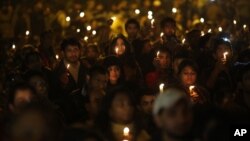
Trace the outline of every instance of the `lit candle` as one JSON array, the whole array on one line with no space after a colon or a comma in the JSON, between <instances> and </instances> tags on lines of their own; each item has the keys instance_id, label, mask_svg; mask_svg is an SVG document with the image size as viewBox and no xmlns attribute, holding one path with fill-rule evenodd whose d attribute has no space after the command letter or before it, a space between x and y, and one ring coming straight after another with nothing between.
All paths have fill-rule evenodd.
<instances>
[{"instance_id":1,"label":"lit candle","mask_svg":"<svg viewBox=\"0 0 250 141\"><path fill-rule=\"evenodd\" d=\"M205 34L205 32L203 31L201 31L201 36L204 36Z\"/></svg>"},{"instance_id":2,"label":"lit candle","mask_svg":"<svg viewBox=\"0 0 250 141\"><path fill-rule=\"evenodd\" d=\"M29 36L30 32L29 30L25 30L27 31L25 32L26 36Z\"/></svg>"},{"instance_id":3,"label":"lit candle","mask_svg":"<svg viewBox=\"0 0 250 141\"><path fill-rule=\"evenodd\" d=\"M138 14L136 15L140 14L140 10L139 9L135 9L135 14Z\"/></svg>"},{"instance_id":4,"label":"lit candle","mask_svg":"<svg viewBox=\"0 0 250 141\"><path fill-rule=\"evenodd\" d=\"M90 31L92 27L89 25L86 27L87 31Z\"/></svg>"},{"instance_id":5,"label":"lit candle","mask_svg":"<svg viewBox=\"0 0 250 141\"><path fill-rule=\"evenodd\" d=\"M66 66L67 70L67 74L69 77L70 73L69 72L70 64L67 64L67 68Z\"/></svg>"},{"instance_id":6,"label":"lit candle","mask_svg":"<svg viewBox=\"0 0 250 141\"><path fill-rule=\"evenodd\" d=\"M128 127L125 127L123 130L123 141L129 141L129 137L130 139L129 134L130 131Z\"/></svg>"},{"instance_id":7,"label":"lit candle","mask_svg":"<svg viewBox=\"0 0 250 141\"><path fill-rule=\"evenodd\" d=\"M211 27L209 30L208 28L208 33L211 33L212 31Z\"/></svg>"},{"instance_id":8,"label":"lit candle","mask_svg":"<svg viewBox=\"0 0 250 141\"><path fill-rule=\"evenodd\" d=\"M189 86L189 92L191 97L194 98L196 98L200 96L195 92L194 88L195 90L195 86L194 85L190 85L192 86ZM192 99L192 100L193 100L194 99Z\"/></svg>"},{"instance_id":9,"label":"lit candle","mask_svg":"<svg viewBox=\"0 0 250 141\"><path fill-rule=\"evenodd\" d=\"M247 27L247 25L245 23L243 26L244 31Z\"/></svg>"},{"instance_id":10,"label":"lit candle","mask_svg":"<svg viewBox=\"0 0 250 141\"><path fill-rule=\"evenodd\" d=\"M58 61L59 59L59 55L57 53L56 56L55 56Z\"/></svg>"},{"instance_id":11,"label":"lit candle","mask_svg":"<svg viewBox=\"0 0 250 141\"><path fill-rule=\"evenodd\" d=\"M14 43L12 46L13 51L14 49L15 51L16 46Z\"/></svg>"},{"instance_id":12,"label":"lit candle","mask_svg":"<svg viewBox=\"0 0 250 141\"><path fill-rule=\"evenodd\" d=\"M182 40L182 44L184 44L186 40L184 37Z\"/></svg>"},{"instance_id":13,"label":"lit candle","mask_svg":"<svg viewBox=\"0 0 250 141\"><path fill-rule=\"evenodd\" d=\"M80 29L78 27L76 31L78 34L80 31Z\"/></svg>"},{"instance_id":14,"label":"lit candle","mask_svg":"<svg viewBox=\"0 0 250 141\"><path fill-rule=\"evenodd\" d=\"M156 57L159 58L160 51L157 51Z\"/></svg>"},{"instance_id":15,"label":"lit candle","mask_svg":"<svg viewBox=\"0 0 250 141\"><path fill-rule=\"evenodd\" d=\"M200 20L201 23L205 23L203 22L205 21L203 17L201 17Z\"/></svg>"},{"instance_id":16,"label":"lit candle","mask_svg":"<svg viewBox=\"0 0 250 141\"><path fill-rule=\"evenodd\" d=\"M67 23L68 21L69 23L71 19L68 15L66 18Z\"/></svg>"},{"instance_id":17,"label":"lit candle","mask_svg":"<svg viewBox=\"0 0 250 141\"><path fill-rule=\"evenodd\" d=\"M221 32L223 31L222 27L218 27L218 31Z\"/></svg>"},{"instance_id":18,"label":"lit candle","mask_svg":"<svg viewBox=\"0 0 250 141\"><path fill-rule=\"evenodd\" d=\"M82 18L86 15L85 14L84 12L80 12L79 16Z\"/></svg>"},{"instance_id":19,"label":"lit candle","mask_svg":"<svg viewBox=\"0 0 250 141\"><path fill-rule=\"evenodd\" d=\"M87 43L88 40L88 36L85 36L84 39Z\"/></svg>"},{"instance_id":20,"label":"lit candle","mask_svg":"<svg viewBox=\"0 0 250 141\"><path fill-rule=\"evenodd\" d=\"M227 59L228 52L224 52L223 55L223 59L226 63Z\"/></svg>"},{"instance_id":21,"label":"lit candle","mask_svg":"<svg viewBox=\"0 0 250 141\"><path fill-rule=\"evenodd\" d=\"M119 47L115 47L115 51L116 55L119 55Z\"/></svg>"},{"instance_id":22,"label":"lit candle","mask_svg":"<svg viewBox=\"0 0 250 141\"><path fill-rule=\"evenodd\" d=\"M148 19L150 20L153 19L153 15L148 15Z\"/></svg>"},{"instance_id":23,"label":"lit candle","mask_svg":"<svg viewBox=\"0 0 250 141\"><path fill-rule=\"evenodd\" d=\"M177 13L177 8L173 7L172 9L172 13L175 13L173 14Z\"/></svg>"},{"instance_id":24,"label":"lit candle","mask_svg":"<svg viewBox=\"0 0 250 141\"><path fill-rule=\"evenodd\" d=\"M233 24L236 25L237 23L237 21L235 20L233 20Z\"/></svg>"},{"instance_id":25,"label":"lit candle","mask_svg":"<svg viewBox=\"0 0 250 141\"><path fill-rule=\"evenodd\" d=\"M164 88L165 84L163 83L162 82L159 86L160 93L163 93L164 92Z\"/></svg>"},{"instance_id":26,"label":"lit candle","mask_svg":"<svg viewBox=\"0 0 250 141\"><path fill-rule=\"evenodd\" d=\"M160 37L162 38L164 35L163 31L162 33L161 31Z\"/></svg>"},{"instance_id":27,"label":"lit candle","mask_svg":"<svg viewBox=\"0 0 250 141\"><path fill-rule=\"evenodd\" d=\"M154 24L155 20L153 18L151 21L151 27L154 28Z\"/></svg>"},{"instance_id":28,"label":"lit candle","mask_svg":"<svg viewBox=\"0 0 250 141\"><path fill-rule=\"evenodd\" d=\"M92 35L96 35L96 30L93 30L92 33Z\"/></svg>"}]
</instances>

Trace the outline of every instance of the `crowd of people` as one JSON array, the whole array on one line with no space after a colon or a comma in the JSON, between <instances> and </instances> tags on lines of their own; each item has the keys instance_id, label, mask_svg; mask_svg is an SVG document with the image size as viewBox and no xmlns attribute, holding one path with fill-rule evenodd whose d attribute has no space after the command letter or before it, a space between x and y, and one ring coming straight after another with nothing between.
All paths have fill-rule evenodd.
<instances>
[{"instance_id":1,"label":"crowd of people","mask_svg":"<svg viewBox=\"0 0 250 141\"><path fill-rule=\"evenodd\" d=\"M0 141L7 141L148 141L223 141L229 140L230 128L235 125L250 124L250 67L249 28L245 24L241 30L235 29L231 32L216 31L209 29L206 33L198 27L183 33L181 36L177 35L177 21L171 17L162 17L158 25L151 22L150 26L151 30L143 34L142 30L148 25L143 25L135 18L130 18L123 24L126 35L120 34L110 37L111 26L116 22L114 18L107 21L104 27L99 29L101 38L94 38L90 35L83 37L61 30L59 35L56 27L48 30L44 27L35 28L24 35L18 34L12 39L6 37L1 40L0 59ZM160 34L152 34L154 28L159 28ZM27 28L20 28L20 33L24 33ZM25 15L19 18L27 19Z\"/></svg>"}]
</instances>

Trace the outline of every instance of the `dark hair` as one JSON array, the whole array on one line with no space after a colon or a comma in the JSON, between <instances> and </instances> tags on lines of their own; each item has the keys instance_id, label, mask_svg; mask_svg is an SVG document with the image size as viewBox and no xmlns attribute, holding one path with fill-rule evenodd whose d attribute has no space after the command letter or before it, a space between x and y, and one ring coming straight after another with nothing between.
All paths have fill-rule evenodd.
<instances>
[{"instance_id":1,"label":"dark hair","mask_svg":"<svg viewBox=\"0 0 250 141\"><path fill-rule=\"evenodd\" d=\"M192 67L193 70L198 74L199 73L199 69L197 64L192 60L188 59L184 60L180 63L180 64L178 68L178 74L180 74L182 72L184 68L188 66Z\"/></svg>"},{"instance_id":2,"label":"dark hair","mask_svg":"<svg viewBox=\"0 0 250 141\"><path fill-rule=\"evenodd\" d=\"M187 59L191 58L191 52L189 50L185 49L182 49L176 53L173 58L175 59L184 58L182 59Z\"/></svg>"},{"instance_id":3,"label":"dark hair","mask_svg":"<svg viewBox=\"0 0 250 141\"><path fill-rule=\"evenodd\" d=\"M225 45L229 47L232 53L233 53L232 46L230 42L225 40L224 38L218 38L214 39L214 42L212 48L213 53L215 53L217 50L219 45Z\"/></svg>"},{"instance_id":4,"label":"dark hair","mask_svg":"<svg viewBox=\"0 0 250 141\"><path fill-rule=\"evenodd\" d=\"M176 26L176 22L173 18L169 17L167 17L163 19L162 20L160 24L161 28L164 28L167 23L168 25L168 23L174 26L175 28Z\"/></svg>"},{"instance_id":5,"label":"dark hair","mask_svg":"<svg viewBox=\"0 0 250 141\"><path fill-rule=\"evenodd\" d=\"M27 90L31 91L31 94L35 95L35 89L31 86L28 84L24 82L22 82L15 84L10 90L8 100L8 104L12 104L14 103L15 95L16 97L16 92L19 90Z\"/></svg>"},{"instance_id":6,"label":"dark hair","mask_svg":"<svg viewBox=\"0 0 250 141\"><path fill-rule=\"evenodd\" d=\"M131 45L125 36L121 34L119 34L112 40L109 50L109 55L114 55L115 54L114 50L115 52L115 46L118 39L122 39L124 42L124 44L126 48L124 53L123 56L126 55L131 54L131 49L132 51L131 46Z\"/></svg>"},{"instance_id":7,"label":"dark hair","mask_svg":"<svg viewBox=\"0 0 250 141\"><path fill-rule=\"evenodd\" d=\"M69 45L73 45L79 47L77 48L81 48L81 45L78 39L71 37L72 38L67 38L62 41L61 46L61 50L64 51L65 51L65 50Z\"/></svg>"},{"instance_id":8,"label":"dark hair","mask_svg":"<svg viewBox=\"0 0 250 141\"><path fill-rule=\"evenodd\" d=\"M90 69L89 73L90 71L89 75L91 79L93 76L94 76L98 74L102 74L105 75L106 73L106 71L104 67L100 66L94 66Z\"/></svg>"},{"instance_id":9,"label":"dark hair","mask_svg":"<svg viewBox=\"0 0 250 141\"><path fill-rule=\"evenodd\" d=\"M109 56L105 58L103 64L106 70L111 66L116 65L114 66L118 66L121 70L122 69L121 62L119 58L115 56Z\"/></svg>"},{"instance_id":10,"label":"dark hair","mask_svg":"<svg viewBox=\"0 0 250 141\"><path fill-rule=\"evenodd\" d=\"M128 25L132 24L136 25L136 28L139 29L140 29L140 25L138 21L137 20L132 18L133 19L129 19L125 24L125 28L127 31Z\"/></svg>"},{"instance_id":11,"label":"dark hair","mask_svg":"<svg viewBox=\"0 0 250 141\"><path fill-rule=\"evenodd\" d=\"M39 53L35 51L34 51L27 53L25 56L24 63L29 64L31 63L40 61L41 58Z\"/></svg>"}]
</instances>

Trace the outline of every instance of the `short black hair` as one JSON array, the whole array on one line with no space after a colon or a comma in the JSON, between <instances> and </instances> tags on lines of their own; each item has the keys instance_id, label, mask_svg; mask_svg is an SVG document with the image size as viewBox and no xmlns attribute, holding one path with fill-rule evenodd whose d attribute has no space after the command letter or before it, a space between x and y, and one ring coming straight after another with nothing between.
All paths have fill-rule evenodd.
<instances>
[{"instance_id":1,"label":"short black hair","mask_svg":"<svg viewBox=\"0 0 250 141\"><path fill-rule=\"evenodd\" d=\"M94 66L90 69L89 74L90 78L91 78L97 74L101 74L106 75L106 69L104 67L100 66Z\"/></svg>"},{"instance_id":2,"label":"short black hair","mask_svg":"<svg viewBox=\"0 0 250 141\"><path fill-rule=\"evenodd\" d=\"M137 30L138 29L140 29L140 25L138 21L137 20L132 18L133 19L129 19L125 24L125 31L127 29L129 24L133 24L136 25Z\"/></svg>"},{"instance_id":3,"label":"short black hair","mask_svg":"<svg viewBox=\"0 0 250 141\"><path fill-rule=\"evenodd\" d=\"M176 26L176 22L173 18L169 17L165 17L164 20L163 18L160 24L161 28L164 28L166 24L169 24L167 23L172 24L175 28Z\"/></svg>"},{"instance_id":4,"label":"short black hair","mask_svg":"<svg viewBox=\"0 0 250 141\"><path fill-rule=\"evenodd\" d=\"M188 66L192 67L194 71L198 74L199 73L199 69L198 66L195 61L194 61L190 59L187 59L183 60L180 64L178 68L178 74L180 74L183 70L184 68Z\"/></svg>"},{"instance_id":5,"label":"short black hair","mask_svg":"<svg viewBox=\"0 0 250 141\"><path fill-rule=\"evenodd\" d=\"M71 38L67 38L62 41L61 46L61 50L64 51L65 51L65 50L69 45L73 45L79 47L77 48L81 48L81 45L78 39L73 37L69 37Z\"/></svg>"},{"instance_id":6,"label":"short black hair","mask_svg":"<svg viewBox=\"0 0 250 141\"><path fill-rule=\"evenodd\" d=\"M35 95L35 89L27 83L23 82L20 82L16 84L15 83L14 87L11 88L9 93L8 100L8 104L12 104L14 103L15 95L16 97L16 92L19 90L27 90L31 91L32 94Z\"/></svg>"}]
</instances>

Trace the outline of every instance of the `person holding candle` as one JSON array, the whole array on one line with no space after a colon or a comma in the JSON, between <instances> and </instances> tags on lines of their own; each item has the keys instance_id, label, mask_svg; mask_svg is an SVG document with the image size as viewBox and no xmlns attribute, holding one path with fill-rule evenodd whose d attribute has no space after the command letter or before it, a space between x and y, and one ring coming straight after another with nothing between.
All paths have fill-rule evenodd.
<instances>
[{"instance_id":1,"label":"person holding candle","mask_svg":"<svg viewBox=\"0 0 250 141\"><path fill-rule=\"evenodd\" d=\"M119 58L121 58L121 60L125 60L127 56L128 56L132 54L132 50L131 45L127 40L125 36L121 34L118 35L113 39L109 48L109 53L107 54L111 55L115 55Z\"/></svg>"},{"instance_id":2,"label":"person holding candle","mask_svg":"<svg viewBox=\"0 0 250 141\"><path fill-rule=\"evenodd\" d=\"M148 87L153 89L158 88L158 85L163 82L167 84L170 84L174 82L173 73L171 66L172 55L170 51L166 48L164 47L162 47L156 52L155 57L153 64L154 62L155 67L154 71L148 73L145 77L145 81Z\"/></svg>"},{"instance_id":3,"label":"person holding candle","mask_svg":"<svg viewBox=\"0 0 250 141\"><path fill-rule=\"evenodd\" d=\"M99 114L96 121L97 127L106 138L107 140L118 141L129 140L129 141L133 140L138 141L145 141L149 140L149 135L143 130L141 128L138 123L136 113L137 115L136 108L136 104L132 93L125 87L120 86L122 87L117 87L115 88L106 95L103 100ZM123 130L127 127L129 130L129 132Z\"/></svg>"},{"instance_id":4,"label":"person holding candle","mask_svg":"<svg viewBox=\"0 0 250 141\"><path fill-rule=\"evenodd\" d=\"M160 41L155 43L154 45L156 49L162 46L163 46L169 49L174 55L176 51L177 51L179 47L181 42L178 40L175 34L176 34L176 22L173 18L167 17L163 19L162 20L160 24L163 34L161 35L161 39Z\"/></svg>"},{"instance_id":5,"label":"person holding candle","mask_svg":"<svg viewBox=\"0 0 250 141\"><path fill-rule=\"evenodd\" d=\"M198 67L196 63L194 61L185 59L181 62L178 69L178 73L179 81L181 85L182 89L183 87L189 95L188 95L194 103L201 104L205 104L210 102L210 100L208 92L199 84L198 79Z\"/></svg>"},{"instance_id":6,"label":"person holding candle","mask_svg":"<svg viewBox=\"0 0 250 141\"><path fill-rule=\"evenodd\" d=\"M202 76L202 80L210 91L213 93L222 89L229 89L233 90L234 88L233 79L231 75L232 72L231 67L231 59L233 54L231 44L228 40L224 40L223 38L218 38L214 40L214 44L212 47L212 52L213 58L211 58L211 64L208 64L206 68L204 68ZM225 53L227 53L226 57L225 54Z\"/></svg>"}]
</instances>

